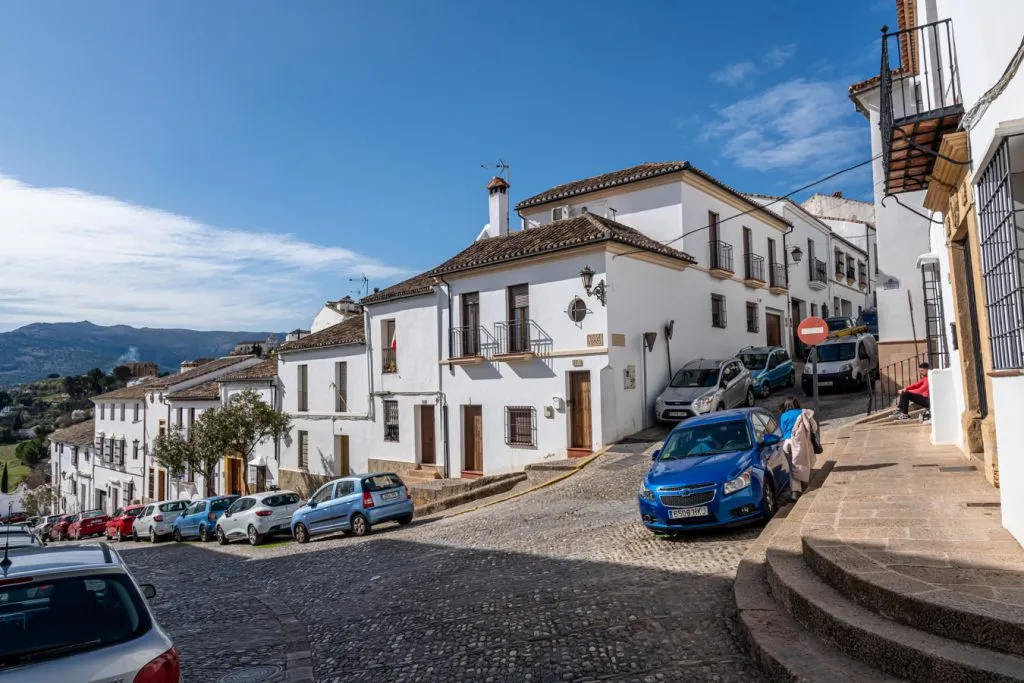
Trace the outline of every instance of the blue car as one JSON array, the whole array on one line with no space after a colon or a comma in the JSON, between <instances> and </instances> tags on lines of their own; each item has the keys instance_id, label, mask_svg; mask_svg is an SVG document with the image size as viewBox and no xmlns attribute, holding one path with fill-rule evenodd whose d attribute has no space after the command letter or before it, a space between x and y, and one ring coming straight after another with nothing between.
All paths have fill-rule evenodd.
<instances>
[{"instance_id":1,"label":"blue car","mask_svg":"<svg viewBox=\"0 0 1024 683\"><path fill-rule=\"evenodd\" d=\"M741 350L737 355L751 374L753 387L760 397L768 397L774 389L784 387L791 387L795 385L795 369L787 350L781 347L748 347Z\"/></svg>"},{"instance_id":2,"label":"blue car","mask_svg":"<svg viewBox=\"0 0 1024 683\"><path fill-rule=\"evenodd\" d=\"M693 529L729 526L771 518L777 510L780 497L789 489L791 481L788 461L782 450L782 434L776 417L761 408L744 408L709 414L684 421L671 432L660 449L653 454L653 463L638 490L638 504L643 525L657 533L671 533Z\"/></svg>"},{"instance_id":3,"label":"blue car","mask_svg":"<svg viewBox=\"0 0 1024 683\"><path fill-rule=\"evenodd\" d=\"M190 503L183 513L172 522L172 538L178 542L191 538L197 538L204 543L214 539L217 521L238 496L236 495L210 497Z\"/></svg>"},{"instance_id":4,"label":"blue car","mask_svg":"<svg viewBox=\"0 0 1024 683\"><path fill-rule=\"evenodd\" d=\"M292 536L300 543L307 543L313 536L340 531L357 536L363 536L369 533L374 525L389 521L396 521L401 525L408 525L413 520L414 508L408 489L401 479L394 473L374 473L365 475L341 478L327 483L317 490L305 505L294 512L291 521Z\"/></svg>"}]
</instances>

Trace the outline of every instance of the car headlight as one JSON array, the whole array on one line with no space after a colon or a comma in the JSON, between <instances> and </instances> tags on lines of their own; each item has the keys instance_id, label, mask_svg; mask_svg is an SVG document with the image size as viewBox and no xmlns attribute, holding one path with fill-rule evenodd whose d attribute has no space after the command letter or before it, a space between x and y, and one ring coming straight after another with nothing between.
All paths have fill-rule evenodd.
<instances>
[{"instance_id":1,"label":"car headlight","mask_svg":"<svg viewBox=\"0 0 1024 683\"><path fill-rule=\"evenodd\" d=\"M655 502L655 497L653 491L647 488L645 484L641 483L638 489L638 497L643 500L651 502Z\"/></svg>"},{"instance_id":2,"label":"car headlight","mask_svg":"<svg viewBox=\"0 0 1024 683\"><path fill-rule=\"evenodd\" d=\"M750 467L737 477L725 483L723 487L723 494L728 495L743 490L751 485L752 477L752 471Z\"/></svg>"},{"instance_id":3,"label":"car headlight","mask_svg":"<svg viewBox=\"0 0 1024 683\"><path fill-rule=\"evenodd\" d=\"M805 363L802 370L803 374L811 374L811 364L812 363L809 362Z\"/></svg>"},{"instance_id":4,"label":"car headlight","mask_svg":"<svg viewBox=\"0 0 1024 683\"><path fill-rule=\"evenodd\" d=\"M693 401L692 406L694 412L702 413L710 410L714 399L714 395L705 395Z\"/></svg>"},{"instance_id":5,"label":"car headlight","mask_svg":"<svg viewBox=\"0 0 1024 683\"><path fill-rule=\"evenodd\" d=\"M847 372L852 370L852 366L849 362L844 364L839 367L840 372Z\"/></svg>"},{"instance_id":6,"label":"car headlight","mask_svg":"<svg viewBox=\"0 0 1024 683\"><path fill-rule=\"evenodd\" d=\"M663 397L659 395L656 399L656 405L657 407L661 407L664 405L665 401Z\"/></svg>"}]
</instances>

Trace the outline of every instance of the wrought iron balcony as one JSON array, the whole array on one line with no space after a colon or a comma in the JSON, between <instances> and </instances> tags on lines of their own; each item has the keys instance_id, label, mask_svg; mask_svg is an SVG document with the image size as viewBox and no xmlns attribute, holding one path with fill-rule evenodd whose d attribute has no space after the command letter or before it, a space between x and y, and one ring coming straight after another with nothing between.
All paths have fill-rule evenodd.
<instances>
[{"instance_id":1,"label":"wrought iron balcony","mask_svg":"<svg viewBox=\"0 0 1024 683\"><path fill-rule=\"evenodd\" d=\"M531 358L538 352L539 336L536 332L534 323L529 318L495 323L495 336L497 344L496 357L502 357L521 356L525 358Z\"/></svg>"},{"instance_id":2,"label":"wrought iron balcony","mask_svg":"<svg viewBox=\"0 0 1024 683\"><path fill-rule=\"evenodd\" d=\"M708 242L709 250L709 262L711 271L721 271L730 274L734 273L733 260L733 250L732 245L720 240L713 240Z\"/></svg>"},{"instance_id":3,"label":"wrought iron balcony","mask_svg":"<svg viewBox=\"0 0 1024 683\"><path fill-rule=\"evenodd\" d=\"M788 284L787 271L785 265L781 263L772 263L769 268L769 287L772 289L783 290L788 289Z\"/></svg>"},{"instance_id":4,"label":"wrought iron balcony","mask_svg":"<svg viewBox=\"0 0 1024 683\"><path fill-rule=\"evenodd\" d=\"M754 254L748 253L744 255L744 280L765 283L765 262L764 257Z\"/></svg>"},{"instance_id":5,"label":"wrought iron balcony","mask_svg":"<svg viewBox=\"0 0 1024 683\"><path fill-rule=\"evenodd\" d=\"M815 258L809 261L809 281L812 283L819 283L823 285L827 283L827 264L823 261Z\"/></svg>"},{"instance_id":6,"label":"wrought iron balcony","mask_svg":"<svg viewBox=\"0 0 1024 683\"><path fill-rule=\"evenodd\" d=\"M382 373L389 374L397 373L397 356L396 349L389 347L385 347L381 349L381 361Z\"/></svg>"},{"instance_id":7,"label":"wrought iron balcony","mask_svg":"<svg viewBox=\"0 0 1024 683\"><path fill-rule=\"evenodd\" d=\"M484 329L479 326L464 326L451 329L451 339L450 356L453 358L461 358L482 356L482 343L484 336Z\"/></svg>"},{"instance_id":8,"label":"wrought iron balcony","mask_svg":"<svg viewBox=\"0 0 1024 683\"><path fill-rule=\"evenodd\" d=\"M883 27L880 82L880 124L883 170L886 181L886 194L894 194L927 189L944 134L956 131L964 112L957 59L951 21L947 19L893 32Z\"/></svg>"},{"instance_id":9,"label":"wrought iron balcony","mask_svg":"<svg viewBox=\"0 0 1024 683\"><path fill-rule=\"evenodd\" d=\"M853 265L848 265L846 268L846 277L848 281L852 283L856 278L856 274L855 269Z\"/></svg>"}]
</instances>

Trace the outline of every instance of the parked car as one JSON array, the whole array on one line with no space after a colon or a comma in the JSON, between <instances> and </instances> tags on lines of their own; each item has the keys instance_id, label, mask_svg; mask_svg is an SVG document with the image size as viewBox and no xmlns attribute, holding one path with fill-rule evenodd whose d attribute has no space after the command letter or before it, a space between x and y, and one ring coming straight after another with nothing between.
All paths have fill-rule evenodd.
<instances>
[{"instance_id":1,"label":"parked car","mask_svg":"<svg viewBox=\"0 0 1024 683\"><path fill-rule=\"evenodd\" d=\"M68 532L68 537L73 540L79 540L91 536L97 536L105 533L106 524L109 518L107 514L101 510L94 510L81 513L75 521L69 525Z\"/></svg>"},{"instance_id":2,"label":"parked car","mask_svg":"<svg viewBox=\"0 0 1024 683\"><path fill-rule=\"evenodd\" d=\"M49 532L52 527L61 517L61 515L50 515L42 518L37 526L37 531L42 538L49 538Z\"/></svg>"},{"instance_id":3,"label":"parked car","mask_svg":"<svg viewBox=\"0 0 1024 683\"><path fill-rule=\"evenodd\" d=\"M868 332L874 337L877 342L879 338L878 317L877 310L874 308L863 309L858 317L857 324L859 326L865 326L868 328Z\"/></svg>"},{"instance_id":4,"label":"parked car","mask_svg":"<svg viewBox=\"0 0 1024 683\"><path fill-rule=\"evenodd\" d=\"M768 397L772 390L778 388L795 386L795 370L791 359L786 349L781 347L748 347L741 350L737 356L751 374L753 385L757 394L762 397Z\"/></svg>"},{"instance_id":5,"label":"parked car","mask_svg":"<svg viewBox=\"0 0 1024 683\"><path fill-rule=\"evenodd\" d=\"M844 389L864 389L877 374L879 367L877 342L869 332L844 337L828 339L816 346L818 383L819 390ZM813 394L813 363L807 362L804 366L800 385L806 395Z\"/></svg>"},{"instance_id":6,"label":"parked car","mask_svg":"<svg viewBox=\"0 0 1024 683\"><path fill-rule=\"evenodd\" d=\"M151 543L155 543L162 538L171 534L174 520L183 513L190 503L186 500L177 500L175 501L163 501L147 505L134 521L132 531L132 540L137 542L142 538L147 538Z\"/></svg>"},{"instance_id":7,"label":"parked car","mask_svg":"<svg viewBox=\"0 0 1024 683\"><path fill-rule=\"evenodd\" d=\"M831 333L855 327L855 323L853 319L849 317L832 317L824 319Z\"/></svg>"},{"instance_id":8,"label":"parked car","mask_svg":"<svg viewBox=\"0 0 1024 683\"><path fill-rule=\"evenodd\" d=\"M78 514L62 515L52 526L49 533L49 538L56 541L68 539L68 529L71 524L77 520Z\"/></svg>"},{"instance_id":9,"label":"parked car","mask_svg":"<svg viewBox=\"0 0 1024 683\"><path fill-rule=\"evenodd\" d=\"M157 594L152 585L138 585L116 551L101 543L66 547L27 547L9 551L10 563L0 588L0 601L5 617L0 622L0 675L5 683L36 683L40 681L142 681L153 683L179 682L181 674L178 653L168 635L160 627L145 601Z\"/></svg>"},{"instance_id":10,"label":"parked car","mask_svg":"<svg viewBox=\"0 0 1024 683\"><path fill-rule=\"evenodd\" d=\"M266 538L276 534L291 532L290 522L294 513L305 504L297 494L291 491L274 491L242 497L234 501L216 524L216 538L222 546L234 540L247 539L252 546L260 545Z\"/></svg>"},{"instance_id":11,"label":"parked car","mask_svg":"<svg viewBox=\"0 0 1024 683\"><path fill-rule=\"evenodd\" d=\"M657 419L664 422L674 422L710 412L746 405L754 406L754 394L751 374L738 358L717 360L697 359L684 364L675 374L669 384L656 399L655 408Z\"/></svg>"},{"instance_id":12,"label":"parked car","mask_svg":"<svg viewBox=\"0 0 1024 683\"><path fill-rule=\"evenodd\" d=\"M226 496L216 496L192 502L182 514L175 519L172 525L172 536L177 543L189 538L198 538L201 542L206 542L214 538L217 521L239 496L233 495Z\"/></svg>"},{"instance_id":13,"label":"parked car","mask_svg":"<svg viewBox=\"0 0 1024 683\"><path fill-rule=\"evenodd\" d=\"M361 476L343 478L329 482L316 491L306 504L294 512L290 524L292 534L299 543L307 543L313 536L342 530L357 536L363 536L371 532L373 525L389 521L395 521L404 526L413 520L414 508L407 487L395 473L375 473Z\"/></svg>"},{"instance_id":14,"label":"parked car","mask_svg":"<svg viewBox=\"0 0 1024 683\"><path fill-rule=\"evenodd\" d=\"M28 519L28 512L20 511L0 516L0 523L4 524L23 523Z\"/></svg>"},{"instance_id":15,"label":"parked car","mask_svg":"<svg viewBox=\"0 0 1024 683\"><path fill-rule=\"evenodd\" d=\"M107 539L115 539L120 542L132 536L133 527L135 519L145 507L144 505L130 505L123 508L119 508L108 521L105 528L105 535Z\"/></svg>"},{"instance_id":16,"label":"parked car","mask_svg":"<svg viewBox=\"0 0 1024 683\"><path fill-rule=\"evenodd\" d=\"M778 502L790 486L790 471L787 459L782 451L782 433L776 418L761 408L747 408L697 417L678 425L667 437L662 448L653 454L653 462L638 490L638 505L642 522L650 531L672 533L690 529L728 526L772 518L778 507Z\"/></svg>"},{"instance_id":17,"label":"parked car","mask_svg":"<svg viewBox=\"0 0 1024 683\"><path fill-rule=\"evenodd\" d=\"M0 526L0 548L9 547L42 546L43 542L33 529L26 524L12 524Z\"/></svg>"}]
</instances>

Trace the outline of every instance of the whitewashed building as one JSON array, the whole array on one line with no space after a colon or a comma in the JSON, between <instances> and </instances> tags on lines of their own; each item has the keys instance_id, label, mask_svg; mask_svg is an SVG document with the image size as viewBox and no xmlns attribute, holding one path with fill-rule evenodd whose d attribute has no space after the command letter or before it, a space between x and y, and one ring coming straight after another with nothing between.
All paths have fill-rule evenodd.
<instances>
[{"instance_id":1,"label":"whitewashed building","mask_svg":"<svg viewBox=\"0 0 1024 683\"><path fill-rule=\"evenodd\" d=\"M94 438L94 420L88 420L54 431L50 436L50 454L51 482L54 497L51 506L52 514L71 514L94 508L95 494L94 480L97 463L93 450ZM110 511L117 508L112 498L106 508L111 504L115 505ZM127 500L118 502L124 504Z\"/></svg>"},{"instance_id":2,"label":"whitewashed building","mask_svg":"<svg viewBox=\"0 0 1024 683\"><path fill-rule=\"evenodd\" d=\"M216 381L219 386L220 397L219 404L224 407L236 395L246 391L252 391L266 404L278 412L283 411L283 384L278 374L278 362L276 354L256 364L219 377ZM245 488L240 490L230 490L224 486L228 483L222 476L220 484L219 494L259 492L268 491L273 485L281 489L279 471L281 440L266 439L255 446L245 465Z\"/></svg>"}]
</instances>

